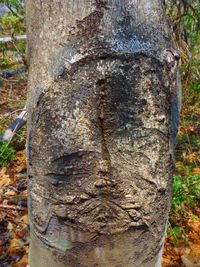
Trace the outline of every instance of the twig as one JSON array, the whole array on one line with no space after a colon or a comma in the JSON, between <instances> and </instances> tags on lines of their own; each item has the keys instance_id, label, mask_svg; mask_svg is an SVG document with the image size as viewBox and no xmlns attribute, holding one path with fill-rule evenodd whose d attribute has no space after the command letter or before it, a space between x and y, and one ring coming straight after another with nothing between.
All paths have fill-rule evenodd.
<instances>
[{"instance_id":1,"label":"twig","mask_svg":"<svg viewBox=\"0 0 200 267\"><path fill-rule=\"evenodd\" d=\"M0 124L5 120L14 114L18 112L24 111L26 109L19 109L12 111L12 112L7 115L5 115L2 119L1 117Z\"/></svg>"},{"instance_id":2,"label":"twig","mask_svg":"<svg viewBox=\"0 0 200 267\"><path fill-rule=\"evenodd\" d=\"M12 8L7 2L7 6L10 11L14 16L19 17L20 17Z\"/></svg>"},{"instance_id":3,"label":"twig","mask_svg":"<svg viewBox=\"0 0 200 267\"><path fill-rule=\"evenodd\" d=\"M14 41L16 40L14 38L12 42L11 40L11 42L17 52L21 58L21 59L25 66L27 66L27 61L24 54L21 53L17 47ZM27 70L26 68L25 72Z\"/></svg>"},{"instance_id":4,"label":"twig","mask_svg":"<svg viewBox=\"0 0 200 267\"><path fill-rule=\"evenodd\" d=\"M26 35L18 35L20 36L6 37L0 38L0 43L5 43L10 42L16 40L25 40L26 39Z\"/></svg>"},{"instance_id":5,"label":"twig","mask_svg":"<svg viewBox=\"0 0 200 267\"><path fill-rule=\"evenodd\" d=\"M0 204L0 209L9 209L23 211L25 210L25 208L13 205Z\"/></svg>"},{"instance_id":6,"label":"twig","mask_svg":"<svg viewBox=\"0 0 200 267\"><path fill-rule=\"evenodd\" d=\"M9 71L5 71L1 73L0 72L0 77L7 79L21 74L27 71L28 70L27 66L25 66L17 70Z\"/></svg>"}]
</instances>

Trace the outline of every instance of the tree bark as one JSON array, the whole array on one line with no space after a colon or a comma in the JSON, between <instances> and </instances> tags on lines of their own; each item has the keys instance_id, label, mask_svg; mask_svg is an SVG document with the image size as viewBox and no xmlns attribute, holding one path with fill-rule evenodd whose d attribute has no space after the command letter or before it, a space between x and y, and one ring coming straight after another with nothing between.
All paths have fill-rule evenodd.
<instances>
[{"instance_id":1,"label":"tree bark","mask_svg":"<svg viewBox=\"0 0 200 267\"><path fill-rule=\"evenodd\" d=\"M162 266L160 261L166 223L170 206L172 173L174 168L174 140L178 124L177 69L179 54L172 43L161 0L80 0L26 0L29 66L28 113L28 136L27 149L29 184L29 211L31 232L30 267L44 266L69 267L147 267Z\"/></svg>"}]
</instances>

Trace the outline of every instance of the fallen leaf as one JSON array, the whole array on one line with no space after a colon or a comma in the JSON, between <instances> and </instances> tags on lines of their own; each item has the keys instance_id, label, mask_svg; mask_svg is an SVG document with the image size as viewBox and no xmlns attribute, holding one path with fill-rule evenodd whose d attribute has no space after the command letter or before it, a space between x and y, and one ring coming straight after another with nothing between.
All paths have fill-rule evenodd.
<instances>
[{"instance_id":1,"label":"fallen leaf","mask_svg":"<svg viewBox=\"0 0 200 267\"><path fill-rule=\"evenodd\" d=\"M1 168L0 171L0 185L1 189L2 187L10 184L11 183L11 179L10 179L9 175L6 174L7 169L5 168Z\"/></svg>"},{"instance_id":2,"label":"fallen leaf","mask_svg":"<svg viewBox=\"0 0 200 267\"><path fill-rule=\"evenodd\" d=\"M200 174L200 168L195 168L192 170L192 174Z\"/></svg>"},{"instance_id":3,"label":"fallen leaf","mask_svg":"<svg viewBox=\"0 0 200 267\"><path fill-rule=\"evenodd\" d=\"M22 221L26 224L28 225L29 223L29 219L27 214L23 215L20 219Z\"/></svg>"},{"instance_id":4,"label":"fallen leaf","mask_svg":"<svg viewBox=\"0 0 200 267\"><path fill-rule=\"evenodd\" d=\"M8 249L8 251L11 255L15 255L19 253L18 252L19 250L23 250L24 246L24 244L23 240L19 239L13 238L10 243L10 245Z\"/></svg>"},{"instance_id":5,"label":"fallen leaf","mask_svg":"<svg viewBox=\"0 0 200 267\"><path fill-rule=\"evenodd\" d=\"M13 196L17 193L15 191L11 190L7 190L4 195L7 196Z\"/></svg>"},{"instance_id":6,"label":"fallen leaf","mask_svg":"<svg viewBox=\"0 0 200 267\"><path fill-rule=\"evenodd\" d=\"M181 259L185 266L188 267L200 267L200 259L196 258L193 258L187 255L183 255L182 257L181 255Z\"/></svg>"},{"instance_id":7,"label":"fallen leaf","mask_svg":"<svg viewBox=\"0 0 200 267\"><path fill-rule=\"evenodd\" d=\"M24 257L17 262L18 263L13 264L13 267L27 267L28 263L28 256L26 255L24 256L22 256Z\"/></svg>"}]
</instances>

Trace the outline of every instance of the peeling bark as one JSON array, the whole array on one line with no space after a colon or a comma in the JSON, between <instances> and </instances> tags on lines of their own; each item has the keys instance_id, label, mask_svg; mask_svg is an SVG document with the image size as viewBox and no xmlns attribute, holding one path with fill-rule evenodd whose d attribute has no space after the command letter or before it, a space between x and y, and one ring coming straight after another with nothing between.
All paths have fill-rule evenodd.
<instances>
[{"instance_id":1,"label":"peeling bark","mask_svg":"<svg viewBox=\"0 0 200 267\"><path fill-rule=\"evenodd\" d=\"M87 267L101 266L108 267L161 266L158 260L161 253L164 232L171 200L171 179L174 166L173 157L174 138L176 134L178 122L178 99L176 86L178 54L171 41L160 1L132 0L120 1L114 0L102 1L98 0L68 1L35 1L27 0L27 22L30 69L29 74L28 111L28 138L27 151L29 175L29 213L31 225L31 241L30 266Z\"/></svg>"}]
</instances>

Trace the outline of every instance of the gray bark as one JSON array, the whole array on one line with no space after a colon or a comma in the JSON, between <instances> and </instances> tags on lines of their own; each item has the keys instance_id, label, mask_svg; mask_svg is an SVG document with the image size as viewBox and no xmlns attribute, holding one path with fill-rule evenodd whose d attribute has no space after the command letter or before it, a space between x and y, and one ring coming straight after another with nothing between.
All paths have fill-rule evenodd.
<instances>
[{"instance_id":1,"label":"gray bark","mask_svg":"<svg viewBox=\"0 0 200 267\"><path fill-rule=\"evenodd\" d=\"M171 40L161 1L140 0L61 0L26 0L29 62L28 117L28 133L27 152L29 176L29 213L31 225L30 267L49 266L64 267L110 267L161 266L160 258L171 197L171 181L174 164L174 140L178 123L178 100L176 86L178 54Z\"/></svg>"}]
</instances>

